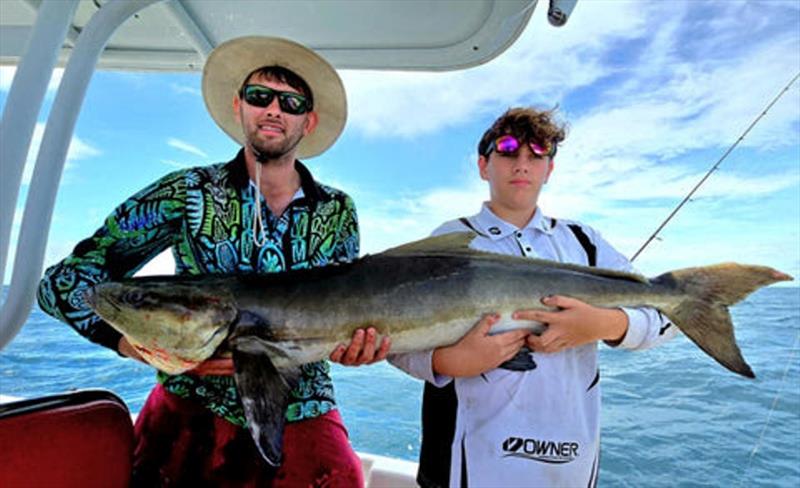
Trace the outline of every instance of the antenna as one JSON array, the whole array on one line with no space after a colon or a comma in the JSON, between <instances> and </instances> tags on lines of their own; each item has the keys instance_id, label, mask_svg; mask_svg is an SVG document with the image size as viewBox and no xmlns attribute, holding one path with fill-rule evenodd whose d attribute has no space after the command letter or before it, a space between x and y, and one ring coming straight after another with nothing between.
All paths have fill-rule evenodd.
<instances>
[{"instance_id":1,"label":"antenna","mask_svg":"<svg viewBox=\"0 0 800 488\"><path fill-rule=\"evenodd\" d=\"M792 80L791 80L753 121L734 143L733 143L721 157L707 172L686 196L650 236L635 254L631 257L630 261L633 262L652 241L674 216L690 199L700 187L720 165L745 137L751 130L772 107L789 89L800 76L800 71Z\"/></svg>"}]
</instances>

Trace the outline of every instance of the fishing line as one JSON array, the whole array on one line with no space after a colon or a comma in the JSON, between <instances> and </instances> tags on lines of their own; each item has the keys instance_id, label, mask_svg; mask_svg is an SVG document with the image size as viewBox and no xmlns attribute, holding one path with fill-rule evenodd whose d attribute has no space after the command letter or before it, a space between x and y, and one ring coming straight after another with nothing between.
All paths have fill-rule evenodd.
<instances>
[{"instance_id":1,"label":"fishing line","mask_svg":"<svg viewBox=\"0 0 800 488\"><path fill-rule=\"evenodd\" d=\"M637 258L674 216L690 199L699 188L710 176L747 135L751 130L771 108L789 89L800 76L800 71L778 94L756 118L752 122L749 126L712 167L707 172L688 194L667 217L645 242L629 261L633 262Z\"/></svg>"},{"instance_id":2,"label":"fishing line","mask_svg":"<svg viewBox=\"0 0 800 488\"><path fill-rule=\"evenodd\" d=\"M791 356L788 361L785 368L779 389L773 401L764 426L756 443L749 456L747 465L744 470L740 479L739 487L741 486L745 478L746 474L749 470L756 453L761 445L771 419L773 411L776 409L779 399L782 394L786 382L786 378L793 363L798 350L798 344L800 341L800 331L795 335L795 340L791 350Z\"/></svg>"}]
</instances>

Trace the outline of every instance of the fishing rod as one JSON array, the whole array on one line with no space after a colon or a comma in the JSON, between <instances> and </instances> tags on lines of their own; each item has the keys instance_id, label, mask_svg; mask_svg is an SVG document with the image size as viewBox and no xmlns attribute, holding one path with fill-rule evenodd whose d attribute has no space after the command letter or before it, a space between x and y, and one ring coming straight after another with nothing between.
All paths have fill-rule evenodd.
<instances>
[{"instance_id":1,"label":"fishing rod","mask_svg":"<svg viewBox=\"0 0 800 488\"><path fill-rule=\"evenodd\" d=\"M784 95L800 76L799 72L773 99L760 114L752 122L749 126L712 167L707 172L687 195L650 236L630 260L632 262L638 257L674 216L690 199L700 187L720 165L747 135L751 130L764 116L780 98Z\"/></svg>"}]
</instances>

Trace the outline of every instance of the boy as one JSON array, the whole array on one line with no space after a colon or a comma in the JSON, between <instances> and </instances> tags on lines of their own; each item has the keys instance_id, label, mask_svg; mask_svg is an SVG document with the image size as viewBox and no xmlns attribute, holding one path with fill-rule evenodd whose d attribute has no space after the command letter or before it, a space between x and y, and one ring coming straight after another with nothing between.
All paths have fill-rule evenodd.
<instances>
[{"instance_id":1,"label":"boy","mask_svg":"<svg viewBox=\"0 0 800 488\"><path fill-rule=\"evenodd\" d=\"M604 309L564 296L549 296L541 301L554 311L519 310L513 314L513 320L535 320L549 325L539 337L520 330L489 336L492 325L500 318L496 314L483 317L471 332L454 345L425 352L391 356L389 361L414 376L426 381L423 398L421 455L417 482L424 487L469 486L595 486L598 480L600 413L599 371L597 363L597 341L602 340L614 347L641 349L652 347L674 336L677 330L653 308ZM477 215L447 222L434 231L434 235L471 230L478 234L471 245L474 249L626 271L632 270L632 265L594 230L580 223L545 216L537 205L540 192L553 170L557 147L565 138L565 129L554 121L553 112L524 108L508 109L484 134L478 146L478 166L481 178L489 183L490 199Z\"/></svg>"}]
</instances>

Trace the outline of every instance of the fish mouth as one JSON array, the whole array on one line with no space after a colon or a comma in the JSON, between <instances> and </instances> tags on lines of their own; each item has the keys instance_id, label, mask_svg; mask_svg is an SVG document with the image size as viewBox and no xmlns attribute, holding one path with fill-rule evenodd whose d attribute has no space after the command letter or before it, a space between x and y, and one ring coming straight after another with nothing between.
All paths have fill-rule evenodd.
<instances>
[{"instance_id":1,"label":"fish mouth","mask_svg":"<svg viewBox=\"0 0 800 488\"><path fill-rule=\"evenodd\" d=\"M97 295L93 287L91 287L86 289L83 293L84 299L87 304L94 309L97 304Z\"/></svg>"},{"instance_id":2,"label":"fish mouth","mask_svg":"<svg viewBox=\"0 0 800 488\"><path fill-rule=\"evenodd\" d=\"M107 305L115 311L120 313L121 308L117 302L111 296L103 296L97 291L97 287L103 284L99 284L88 288L84 292L84 300L93 310L99 313L100 308L104 305Z\"/></svg>"}]
</instances>

